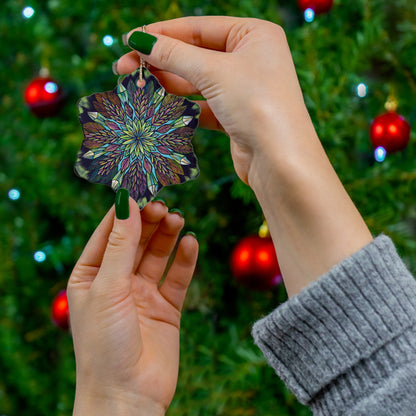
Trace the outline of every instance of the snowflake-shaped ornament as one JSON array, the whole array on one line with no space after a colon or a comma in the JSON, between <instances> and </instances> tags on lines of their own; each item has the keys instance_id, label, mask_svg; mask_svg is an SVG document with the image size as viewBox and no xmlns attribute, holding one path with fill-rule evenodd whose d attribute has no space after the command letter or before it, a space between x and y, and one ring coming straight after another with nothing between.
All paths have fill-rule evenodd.
<instances>
[{"instance_id":1,"label":"snowflake-shaped ornament","mask_svg":"<svg viewBox=\"0 0 416 416\"><path fill-rule=\"evenodd\" d=\"M75 171L77 175L91 182L110 186L116 192L120 187L127 189L132 197L137 201L140 209L153 199L163 186L183 183L198 176L199 172L196 156L193 151L191 140L198 123L200 108L197 104L183 97L167 94L156 78L146 68L140 68L131 74L120 79L116 88L112 91L97 93L81 99L78 104L80 122L83 128L84 138L75 165ZM140 87L137 84L140 79L140 71L143 71L144 86Z\"/></svg>"}]
</instances>

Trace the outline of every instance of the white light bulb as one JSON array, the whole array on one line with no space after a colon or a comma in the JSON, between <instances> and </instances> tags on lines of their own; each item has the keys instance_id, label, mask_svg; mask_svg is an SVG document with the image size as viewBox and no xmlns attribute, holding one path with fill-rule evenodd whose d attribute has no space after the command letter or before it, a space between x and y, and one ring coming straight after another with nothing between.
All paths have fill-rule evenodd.
<instances>
[{"instance_id":1,"label":"white light bulb","mask_svg":"<svg viewBox=\"0 0 416 416\"><path fill-rule=\"evenodd\" d=\"M357 95L358 97L363 98L367 95L367 85L363 83L359 83L361 84L358 84L356 89Z\"/></svg>"}]
</instances>

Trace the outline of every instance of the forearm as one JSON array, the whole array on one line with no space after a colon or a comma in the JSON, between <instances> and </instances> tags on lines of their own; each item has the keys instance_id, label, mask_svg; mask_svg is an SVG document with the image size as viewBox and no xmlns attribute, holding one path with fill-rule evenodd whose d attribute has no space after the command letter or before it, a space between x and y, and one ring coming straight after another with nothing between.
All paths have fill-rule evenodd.
<instances>
[{"instance_id":1,"label":"forearm","mask_svg":"<svg viewBox=\"0 0 416 416\"><path fill-rule=\"evenodd\" d=\"M284 124L272 121L259 131L259 143L265 143L263 152L260 146L254 154L249 176L249 182L262 208L275 245L286 288L289 296L294 295L332 267L370 242L372 237L364 221L345 190L331 165L318 138L306 109L291 118L292 122ZM266 117L271 121L277 118Z\"/></svg>"}]
</instances>

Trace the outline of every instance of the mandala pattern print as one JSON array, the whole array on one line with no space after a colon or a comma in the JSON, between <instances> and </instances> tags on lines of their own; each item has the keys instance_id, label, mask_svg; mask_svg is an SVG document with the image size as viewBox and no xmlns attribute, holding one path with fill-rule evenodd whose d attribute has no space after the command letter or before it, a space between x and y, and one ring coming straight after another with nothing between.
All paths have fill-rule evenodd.
<instances>
[{"instance_id":1,"label":"mandala pattern print","mask_svg":"<svg viewBox=\"0 0 416 416\"><path fill-rule=\"evenodd\" d=\"M140 69L119 80L117 87L112 91L94 94L83 98L78 102L79 118L85 136L74 167L77 175L91 182L110 186L115 192L121 187L126 189L142 208L158 193L163 186L183 183L198 176L199 172L197 160L191 141L199 119L200 107L195 103L183 97L167 94L156 78L146 68ZM145 83L143 87L136 86L142 69Z\"/></svg>"}]
</instances>

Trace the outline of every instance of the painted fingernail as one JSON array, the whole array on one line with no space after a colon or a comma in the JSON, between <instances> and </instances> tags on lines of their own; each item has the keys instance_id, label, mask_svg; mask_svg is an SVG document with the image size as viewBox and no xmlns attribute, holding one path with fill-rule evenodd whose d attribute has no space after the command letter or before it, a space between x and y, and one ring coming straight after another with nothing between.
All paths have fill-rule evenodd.
<instances>
[{"instance_id":1,"label":"painted fingernail","mask_svg":"<svg viewBox=\"0 0 416 416\"><path fill-rule=\"evenodd\" d=\"M122 35L122 41L123 45L128 46L128 40L127 35L128 37L128 32L123 34Z\"/></svg>"},{"instance_id":2,"label":"painted fingernail","mask_svg":"<svg viewBox=\"0 0 416 416\"><path fill-rule=\"evenodd\" d=\"M179 215L183 218L184 218L184 214L181 210L176 208L173 208L169 210L169 213L175 213Z\"/></svg>"},{"instance_id":3,"label":"painted fingernail","mask_svg":"<svg viewBox=\"0 0 416 416\"><path fill-rule=\"evenodd\" d=\"M132 48L146 55L150 54L157 39L156 37L147 33L139 31L134 31L131 35L128 40L128 45Z\"/></svg>"},{"instance_id":4,"label":"painted fingernail","mask_svg":"<svg viewBox=\"0 0 416 416\"><path fill-rule=\"evenodd\" d=\"M117 60L113 62L112 65L112 71L114 75L119 75L117 68L118 60Z\"/></svg>"},{"instance_id":5,"label":"painted fingernail","mask_svg":"<svg viewBox=\"0 0 416 416\"><path fill-rule=\"evenodd\" d=\"M194 237L196 240L197 238L197 237L195 233L191 231L189 231L185 233L187 234L185 235L190 235Z\"/></svg>"},{"instance_id":6,"label":"painted fingernail","mask_svg":"<svg viewBox=\"0 0 416 416\"><path fill-rule=\"evenodd\" d=\"M165 205L165 206L167 205L164 199L163 199L159 197L156 197L151 201L155 202L159 202Z\"/></svg>"},{"instance_id":7,"label":"painted fingernail","mask_svg":"<svg viewBox=\"0 0 416 416\"><path fill-rule=\"evenodd\" d=\"M119 188L116 194L115 203L115 207L116 217L123 220L129 218L129 194L128 190L123 188Z\"/></svg>"}]
</instances>

